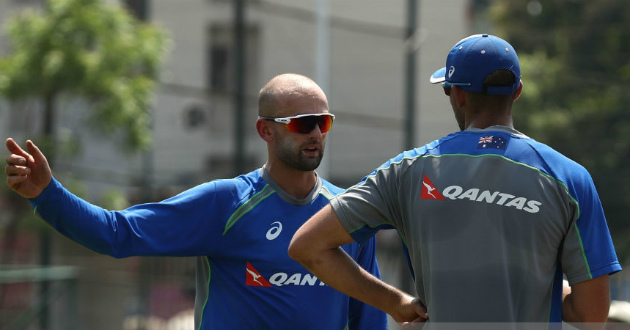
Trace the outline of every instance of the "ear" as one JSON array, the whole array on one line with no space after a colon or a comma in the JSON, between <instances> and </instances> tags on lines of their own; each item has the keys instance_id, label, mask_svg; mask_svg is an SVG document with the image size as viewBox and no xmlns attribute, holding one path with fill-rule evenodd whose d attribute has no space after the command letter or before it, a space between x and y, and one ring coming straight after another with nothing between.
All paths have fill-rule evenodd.
<instances>
[{"instance_id":1,"label":"ear","mask_svg":"<svg viewBox=\"0 0 630 330\"><path fill-rule=\"evenodd\" d=\"M456 101L457 107L461 109L466 103L466 92L462 89L457 86L451 86L451 93L455 95L454 96Z\"/></svg>"},{"instance_id":2,"label":"ear","mask_svg":"<svg viewBox=\"0 0 630 330\"><path fill-rule=\"evenodd\" d=\"M520 85L517 90L515 94L514 100L512 101L516 101L520 96L522 91L523 85L522 79L520 82Z\"/></svg>"},{"instance_id":3,"label":"ear","mask_svg":"<svg viewBox=\"0 0 630 330\"><path fill-rule=\"evenodd\" d=\"M273 132L270 126L271 123L265 119L259 118L256 122L256 128L258 133L261 138L267 142L271 142L273 139Z\"/></svg>"}]
</instances>

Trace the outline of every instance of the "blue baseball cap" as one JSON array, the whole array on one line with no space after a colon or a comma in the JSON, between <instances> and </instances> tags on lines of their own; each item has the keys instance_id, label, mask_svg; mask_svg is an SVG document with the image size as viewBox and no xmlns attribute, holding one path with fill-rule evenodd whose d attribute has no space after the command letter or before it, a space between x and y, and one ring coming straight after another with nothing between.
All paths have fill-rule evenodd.
<instances>
[{"instance_id":1,"label":"blue baseball cap","mask_svg":"<svg viewBox=\"0 0 630 330\"><path fill-rule=\"evenodd\" d=\"M445 88L455 85L467 91L492 95L511 95L520 87L521 74L519 61L515 50L508 42L496 36L485 34L479 34L470 36L459 41L450 51L446 60L446 67L437 70L430 78L430 83L443 83ZM515 81L512 85L504 86L484 86L484 80L490 73L502 69L509 70L515 75Z\"/></svg>"}]
</instances>

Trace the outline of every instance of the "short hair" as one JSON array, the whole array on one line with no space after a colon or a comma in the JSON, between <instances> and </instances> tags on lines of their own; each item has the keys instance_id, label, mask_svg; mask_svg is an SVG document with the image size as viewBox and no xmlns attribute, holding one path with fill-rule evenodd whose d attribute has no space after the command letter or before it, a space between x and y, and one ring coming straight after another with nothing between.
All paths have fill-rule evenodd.
<instances>
[{"instance_id":1,"label":"short hair","mask_svg":"<svg viewBox=\"0 0 630 330\"><path fill-rule=\"evenodd\" d=\"M494 71L487 76L484 80L484 85L483 94L487 94L487 87L496 86L510 86L516 83L516 78L515 73L511 71L506 69L500 69Z\"/></svg>"},{"instance_id":2,"label":"short hair","mask_svg":"<svg viewBox=\"0 0 630 330\"><path fill-rule=\"evenodd\" d=\"M510 107L514 99L515 93L507 95L489 95L486 93L487 87L498 86L510 86L516 83L516 76L512 71L505 69L499 69L489 74L484 80L484 92L480 93L468 92L470 96L469 99L473 109L480 109L484 108L495 109L502 109L506 107Z\"/></svg>"}]
</instances>

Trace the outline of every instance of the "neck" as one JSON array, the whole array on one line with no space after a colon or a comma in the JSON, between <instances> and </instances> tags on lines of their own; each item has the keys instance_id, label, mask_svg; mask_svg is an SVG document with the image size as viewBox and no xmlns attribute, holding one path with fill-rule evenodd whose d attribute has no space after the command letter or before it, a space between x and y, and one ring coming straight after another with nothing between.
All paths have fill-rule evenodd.
<instances>
[{"instance_id":1,"label":"neck","mask_svg":"<svg viewBox=\"0 0 630 330\"><path fill-rule=\"evenodd\" d=\"M317 176L315 171L302 171L291 168L283 164L281 165L268 162L263 166L271 178L275 181L278 186L288 194L297 199L303 199L307 197L314 187L317 181Z\"/></svg>"},{"instance_id":2,"label":"neck","mask_svg":"<svg viewBox=\"0 0 630 330\"><path fill-rule=\"evenodd\" d=\"M497 116L496 114L483 113L473 117L468 120L468 118L464 129L471 128L478 128L482 129L493 126L503 126L511 128L514 128L513 124L512 115L506 114L501 116Z\"/></svg>"}]
</instances>

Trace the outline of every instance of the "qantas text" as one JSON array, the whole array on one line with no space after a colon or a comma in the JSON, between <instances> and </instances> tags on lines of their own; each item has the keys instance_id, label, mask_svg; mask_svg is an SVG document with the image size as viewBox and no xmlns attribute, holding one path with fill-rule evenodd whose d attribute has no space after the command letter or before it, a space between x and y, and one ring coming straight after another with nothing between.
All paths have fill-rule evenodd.
<instances>
[{"instance_id":1,"label":"qantas text","mask_svg":"<svg viewBox=\"0 0 630 330\"><path fill-rule=\"evenodd\" d=\"M273 275L269 279L270 283L276 286L290 285L305 286L313 286L317 285L321 286L325 286L324 282L319 281L318 278L311 274L301 274L297 273L289 276L288 274L280 272Z\"/></svg>"},{"instance_id":2,"label":"qantas text","mask_svg":"<svg viewBox=\"0 0 630 330\"><path fill-rule=\"evenodd\" d=\"M450 186L444 189L442 193L443 196L452 200L461 199L467 199L472 201L489 203L507 207L511 207L531 213L536 213L540 210L539 206L543 204L535 200L529 200L524 197L519 197L509 194L496 191L492 192L487 190L481 191L477 188L472 188L465 190L462 187L453 185L455 186Z\"/></svg>"}]
</instances>

